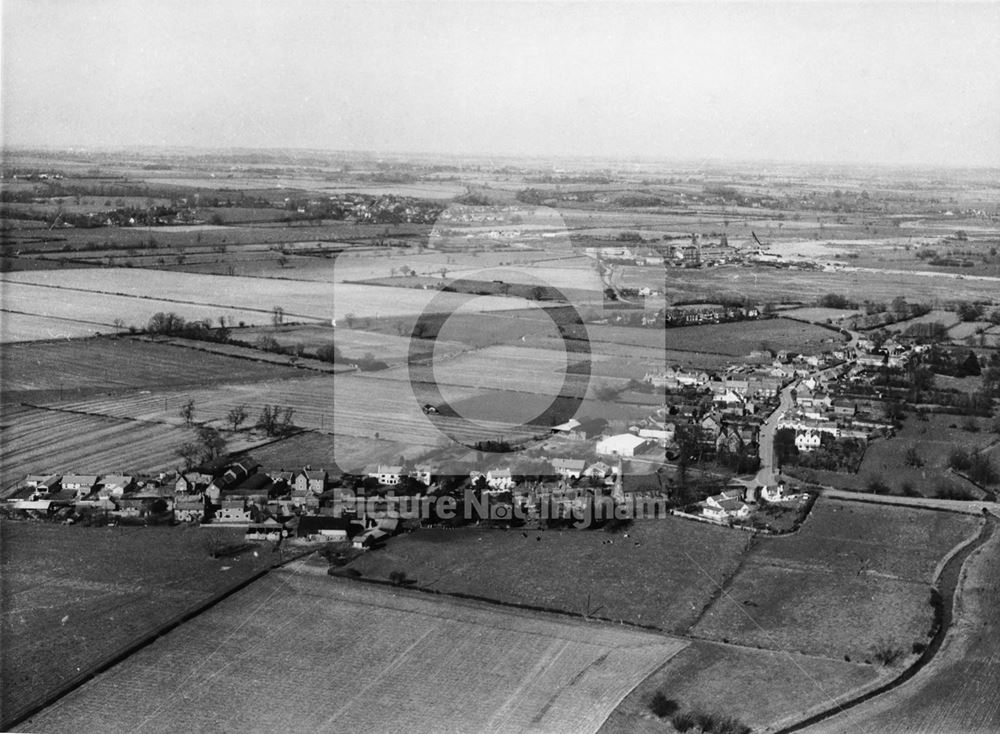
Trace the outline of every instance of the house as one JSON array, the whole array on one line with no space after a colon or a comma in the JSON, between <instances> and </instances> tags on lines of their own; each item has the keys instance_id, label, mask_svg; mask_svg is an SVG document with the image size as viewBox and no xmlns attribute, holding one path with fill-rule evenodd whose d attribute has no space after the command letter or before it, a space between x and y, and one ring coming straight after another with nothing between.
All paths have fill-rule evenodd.
<instances>
[{"instance_id":1,"label":"house","mask_svg":"<svg viewBox=\"0 0 1000 734\"><path fill-rule=\"evenodd\" d=\"M515 485L510 469L492 469L487 472L486 477L486 483L492 489L500 491L504 491L512 489Z\"/></svg>"},{"instance_id":2,"label":"house","mask_svg":"<svg viewBox=\"0 0 1000 734\"><path fill-rule=\"evenodd\" d=\"M751 511L749 506L739 499L717 499L718 495L710 498L701 504L703 517L722 522L730 520L744 520L749 517Z\"/></svg>"},{"instance_id":3,"label":"house","mask_svg":"<svg viewBox=\"0 0 1000 734\"><path fill-rule=\"evenodd\" d=\"M252 520L252 514L250 509L233 506L226 506L216 511L213 522L223 524L249 524Z\"/></svg>"},{"instance_id":4,"label":"house","mask_svg":"<svg viewBox=\"0 0 1000 734\"><path fill-rule=\"evenodd\" d=\"M324 470L315 471L307 468L299 472L295 476L293 486L293 490L303 496L310 493L315 495L319 495L326 491L328 482L328 473Z\"/></svg>"},{"instance_id":5,"label":"house","mask_svg":"<svg viewBox=\"0 0 1000 734\"><path fill-rule=\"evenodd\" d=\"M348 540L351 534L351 525L348 518L324 516L303 515L299 517L296 532L297 537L309 540L330 541L342 542Z\"/></svg>"},{"instance_id":6,"label":"house","mask_svg":"<svg viewBox=\"0 0 1000 734\"><path fill-rule=\"evenodd\" d=\"M174 486L175 493L194 493L204 490L212 481L212 476L201 472L193 471L182 473L177 479Z\"/></svg>"},{"instance_id":7,"label":"house","mask_svg":"<svg viewBox=\"0 0 1000 734\"><path fill-rule=\"evenodd\" d=\"M33 495L35 499L43 498L59 491L61 486L61 477L54 474L52 475L28 475L25 481L26 485L34 490Z\"/></svg>"},{"instance_id":8,"label":"house","mask_svg":"<svg viewBox=\"0 0 1000 734\"><path fill-rule=\"evenodd\" d=\"M175 498L173 510L175 520L179 522L201 522L204 517L205 504L203 498L199 496L184 496Z\"/></svg>"},{"instance_id":9,"label":"house","mask_svg":"<svg viewBox=\"0 0 1000 734\"><path fill-rule=\"evenodd\" d=\"M555 473L566 479L579 479L582 475L585 465L585 461L581 459L554 458L551 463Z\"/></svg>"},{"instance_id":10,"label":"house","mask_svg":"<svg viewBox=\"0 0 1000 734\"><path fill-rule=\"evenodd\" d=\"M604 479L610 475L617 473L617 469L602 461L598 461L586 469L583 473L584 476L590 478Z\"/></svg>"},{"instance_id":11,"label":"house","mask_svg":"<svg viewBox=\"0 0 1000 734\"><path fill-rule=\"evenodd\" d=\"M617 456L630 457L634 456L636 452L644 448L649 444L648 440L630 433L609 436L597 442L595 450L597 454L608 456Z\"/></svg>"},{"instance_id":12,"label":"house","mask_svg":"<svg viewBox=\"0 0 1000 734\"><path fill-rule=\"evenodd\" d=\"M766 501L771 502L780 502L786 498L786 488L785 483L780 481L775 485L764 486L761 490L761 498Z\"/></svg>"},{"instance_id":13,"label":"house","mask_svg":"<svg viewBox=\"0 0 1000 734\"><path fill-rule=\"evenodd\" d=\"M129 475L116 475L112 474L103 476L100 481L99 496L100 499L114 499L120 497L125 493L132 490L135 485L135 481L133 477Z\"/></svg>"},{"instance_id":14,"label":"house","mask_svg":"<svg viewBox=\"0 0 1000 734\"><path fill-rule=\"evenodd\" d=\"M81 498L91 493L97 484L98 479L98 475L77 475L72 474L63 476L61 484L63 490L72 490L75 494L76 498Z\"/></svg>"},{"instance_id":15,"label":"house","mask_svg":"<svg viewBox=\"0 0 1000 734\"><path fill-rule=\"evenodd\" d=\"M835 416L852 417L856 415L857 411L857 407L854 402L843 398L837 398L832 401L832 409Z\"/></svg>"},{"instance_id":16,"label":"house","mask_svg":"<svg viewBox=\"0 0 1000 734\"><path fill-rule=\"evenodd\" d=\"M427 464L422 464L414 467L414 469L410 472L410 476L428 487L432 485L435 476L440 474L440 469Z\"/></svg>"},{"instance_id":17,"label":"house","mask_svg":"<svg viewBox=\"0 0 1000 734\"><path fill-rule=\"evenodd\" d=\"M403 466L397 465L378 465L374 470L369 472L367 476L376 478L381 485L392 486L399 484L402 480L404 474L404 470Z\"/></svg>"},{"instance_id":18,"label":"house","mask_svg":"<svg viewBox=\"0 0 1000 734\"><path fill-rule=\"evenodd\" d=\"M801 452L810 452L821 446L821 433L816 430L807 430L805 431L797 432L794 440L796 448Z\"/></svg>"},{"instance_id":19,"label":"house","mask_svg":"<svg viewBox=\"0 0 1000 734\"><path fill-rule=\"evenodd\" d=\"M245 541L262 541L279 542L285 535L287 531L283 524L279 522L273 517L269 517L260 522L252 523L247 527L245 535Z\"/></svg>"}]
</instances>

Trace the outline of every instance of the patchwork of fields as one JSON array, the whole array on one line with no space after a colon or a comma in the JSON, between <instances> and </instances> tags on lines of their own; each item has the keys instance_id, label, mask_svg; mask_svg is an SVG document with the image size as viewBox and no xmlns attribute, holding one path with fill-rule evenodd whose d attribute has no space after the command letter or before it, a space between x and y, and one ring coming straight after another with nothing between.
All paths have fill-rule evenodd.
<instances>
[{"instance_id":1,"label":"patchwork of fields","mask_svg":"<svg viewBox=\"0 0 1000 734\"><path fill-rule=\"evenodd\" d=\"M313 575L296 575L294 564L255 583L142 650L24 723L25 731L157 731L282 730L292 720L301 731L403 731L412 732L473 731L516 732L531 730L571 734L596 732L617 703L646 676L686 646L685 641L619 628L514 612Z\"/></svg>"}]
</instances>

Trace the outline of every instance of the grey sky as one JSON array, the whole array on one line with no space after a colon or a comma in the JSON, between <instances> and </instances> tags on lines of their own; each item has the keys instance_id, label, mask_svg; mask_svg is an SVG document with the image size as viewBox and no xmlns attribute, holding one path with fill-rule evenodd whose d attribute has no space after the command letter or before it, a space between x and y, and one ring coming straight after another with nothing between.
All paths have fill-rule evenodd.
<instances>
[{"instance_id":1,"label":"grey sky","mask_svg":"<svg viewBox=\"0 0 1000 734\"><path fill-rule=\"evenodd\" d=\"M126 145L298 147L352 150L738 159L1000 165L1000 4L676 4L360 3L208 1L3 0L2 53L3 134L6 145Z\"/></svg>"}]
</instances>

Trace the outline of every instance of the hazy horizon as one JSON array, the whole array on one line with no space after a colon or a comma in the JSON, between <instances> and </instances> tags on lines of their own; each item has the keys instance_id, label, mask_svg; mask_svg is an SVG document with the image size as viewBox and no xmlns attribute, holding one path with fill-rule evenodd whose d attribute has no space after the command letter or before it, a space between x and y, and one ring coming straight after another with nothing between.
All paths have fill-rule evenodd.
<instances>
[{"instance_id":1,"label":"hazy horizon","mask_svg":"<svg viewBox=\"0 0 1000 734\"><path fill-rule=\"evenodd\" d=\"M1000 77L993 68L1000 55L1000 4L804 4L464 3L236 3L198 4L185 0L157 4L104 0L84 4L3 0L2 90L3 147L59 149L186 148L205 150L307 150L355 154L666 161L972 168L1000 167Z\"/></svg>"}]
</instances>

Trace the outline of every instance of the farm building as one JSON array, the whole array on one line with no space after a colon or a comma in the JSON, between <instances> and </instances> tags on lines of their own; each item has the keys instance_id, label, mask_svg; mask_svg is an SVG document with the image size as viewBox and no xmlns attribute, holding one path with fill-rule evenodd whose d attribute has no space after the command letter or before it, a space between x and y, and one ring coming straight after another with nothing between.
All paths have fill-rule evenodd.
<instances>
[{"instance_id":1,"label":"farm building","mask_svg":"<svg viewBox=\"0 0 1000 734\"><path fill-rule=\"evenodd\" d=\"M79 475L72 474L63 476L61 484L64 490L73 490L78 498L84 497L92 492L98 481L98 475Z\"/></svg>"},{"instance_id":2,"label":"farm building","mask_svg":"<svg viewBox=\"0 0 1000 734\"><path fill-rule=\"evenodd\" d=\"M351 528L350 521L346 518L323 516L306 516L299 517L296 533L297 537L312 540L347 541L351 534Z\"/></svg>"},{"instance_id":3,"label":"farm building","mask_svg":"<svg viewBox=\"0 0 1000 734\"><path fill-rule=\"evenodd\" d=\"M556 458L551 461L555 473L566 479L579 479L583 472L586 462L582 459L574 459Z\"/></svg>"},{"instance_id":4,"label":"farm building","mask_svg":"<svg viewBox=\"0 0 1000 734\"><path fill-rule=\"evenodd\" d=\"M352 542L352 547L359 550L371 548L380 543L385 541L390 535L389 533L376 527L367 530L360 534L353 537Z\"/></svg>"},{"instance_id":5,"label":"farm building","mask_svg":"<svg viewBox=\"0 0 1000 734\"><path fill-rule=\"evenodd\" d=\"M648 440L630 433L624 433L607 437L597 442L596 449L596 453L607 456L620 456L629 457L634 456L636 452L648 445Z\"/></svg>"}]
</instances>

